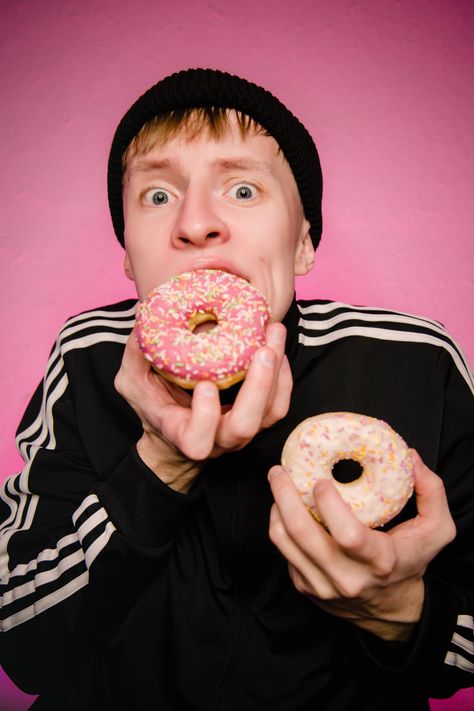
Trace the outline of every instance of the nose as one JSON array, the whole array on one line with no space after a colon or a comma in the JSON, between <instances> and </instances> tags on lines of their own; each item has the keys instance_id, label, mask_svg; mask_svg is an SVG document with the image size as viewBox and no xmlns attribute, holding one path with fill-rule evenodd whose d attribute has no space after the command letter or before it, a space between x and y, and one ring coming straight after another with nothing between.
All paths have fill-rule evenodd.
<instances>
[{"instance_id":1,"label":"nose","mask_svg":"<svg viewBox=\"0 0 474 711\"><path fill-rule=\"evenodd\" d=\"M189 188L186 193L181 203L171 235L174 246L181 249L189 245L200 247L222 243L229 239L229 229L214 198L204 189Z\"/></svg>"}]
</instances>

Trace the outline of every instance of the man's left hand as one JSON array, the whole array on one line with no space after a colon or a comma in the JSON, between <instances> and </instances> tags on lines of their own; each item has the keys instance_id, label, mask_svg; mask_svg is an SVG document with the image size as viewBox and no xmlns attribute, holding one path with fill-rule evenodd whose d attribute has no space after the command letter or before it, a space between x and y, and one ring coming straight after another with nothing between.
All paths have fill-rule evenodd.
<instances>
[{"instance_id":1,"label":"man's left hand","mask_svg":"<svg viewBox=\"0 0 474 711\"><path fill-rule=\"evenodd\" d=\"M274 466L268 474L275 502L271 512L269 534L272 541L288 561L290 576L297 590L310 597L313 602L329 613L346 619L359 627L387 640L405 640L416 622L420 619L424 598L423 576L428 564L455 536L455 526L450 513L442 480L425 466L418 455L413 451L417 516L385 532L368 528L358 520L329 481L320 481L314 488L315 504L328 529L318 523L305 507L290 477L281 466Z\"/></svg>"}]
</instances>

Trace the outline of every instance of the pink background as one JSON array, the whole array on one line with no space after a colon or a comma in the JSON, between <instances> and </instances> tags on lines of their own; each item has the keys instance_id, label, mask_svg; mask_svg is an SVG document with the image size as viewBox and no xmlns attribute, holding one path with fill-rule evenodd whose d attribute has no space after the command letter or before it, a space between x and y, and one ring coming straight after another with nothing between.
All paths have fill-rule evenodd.
<instances>
[{"instance_id":1,"label":"pink background","mask_svg":"<svg viewBox=\"0 0 474 711\"><path fill-rule=\"evenodd\" d=\"M134 295L133 285L121 275L122 252L113 235L106 202L105 174L108 149L117 121L135 98L163 75L187 66L209 66L240 74L274 91L304 121L319 147L325 179L324 234L313 273L298 283L298 294L396 308L440 319L474 361L474 337L472 328L474 243L472 186L474 182L473 138L474 88L472 83L474 11L471 0L351 0L240 0L233 2L176 0L170 1L19 0L3 4L0 31L2 145L0 270L5 305L1 313L2 350L0 433L0 454L4 476L20 465L13 443L15 429L24 408L43 371L50 346L63 320L72 313ZM1 711L25 709L31 701L4 682L0 689ZM464 711L474 706L474 692L460 692L453 701L433 702L432 709Z\"/></svg>"}]
</instances>

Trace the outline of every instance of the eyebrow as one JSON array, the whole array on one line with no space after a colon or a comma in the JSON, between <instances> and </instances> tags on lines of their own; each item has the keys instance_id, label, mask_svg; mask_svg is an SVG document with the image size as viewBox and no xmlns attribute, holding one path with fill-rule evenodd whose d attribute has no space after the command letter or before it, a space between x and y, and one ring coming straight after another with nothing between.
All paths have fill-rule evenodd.
<instances>
[{"instance_id":1,"label":"eyebrow","mask_svg":"<svg viewBox=\"0 0 474 711\"><path fill-rule=\"evenodd\" d=\"M134 174L137 173L147 173L170 168L174 164L168 159L156 160L152 160L141 158L136 166L128 169L130 173Z\"/></svg>"},{"instance_id":2,"label":"eyebrow","mask_svg":"<svg viewBox=\"0 0 474 711\"><path fill-rule=\"evenodd\" d=\"M216 159L212 164L225 171L233 170L254 171L269 174L273 173L269 162L256 160L250 157L244 156L246 157L224 158Z\"/></svg>"},{"instance_id":3,"label":"eyebrow","mask_svg":"<svg viewBox=\"0 0 474 711\"><path fill-rule=\"evenodd\" d=\"M211 163L211 167L216 167L223 171L239 170L244 171L251 171L263 173L269 175L274 174L268 161L259 161L247 156L242 157L224 158L218 158ZM130 170L131 174L142 173L148 173L178 167L175 161L168 159L151 159L142 158L135 167Z\"/></svg>"}]
</instances>

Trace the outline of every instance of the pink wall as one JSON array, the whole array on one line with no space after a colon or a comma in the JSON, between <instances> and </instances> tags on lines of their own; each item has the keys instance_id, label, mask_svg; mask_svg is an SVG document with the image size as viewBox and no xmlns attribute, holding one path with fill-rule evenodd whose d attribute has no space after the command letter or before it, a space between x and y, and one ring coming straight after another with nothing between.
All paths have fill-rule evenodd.
<instances>
[{"instance_id":1,"label":"pink wall","mask_svg":"<svg viewBox=\"0 0 474 711\"><path fill-rule=\"evenodd\" d=\"M388 0L240 0L234 3L144 0L110 1L34 0L3 4L0 31L2 146L0 267L5 304L1 317L2 342L0 456L5 475L20 464L12 443L15 426L40 376L56 331L69 314L134 294L121 272L122 252L115 240L107 212L105 174L108 147L118 119L137 95L166 73L190 66L210 66L241 74L273 90L300 117L318 142L325 176L324 235L314 272L299 283L298 293L407 310L440 319L474 362L474 336L472 328L474 244L472 186L474 182L473 138L474 90L472 83L474 11L471 0L413 0L407 4ZM0 686L0 708L14 710L28 707L20 697ZM436 711L468 709L470 693L433 705Z\"/></svg>"}]
</instances>

